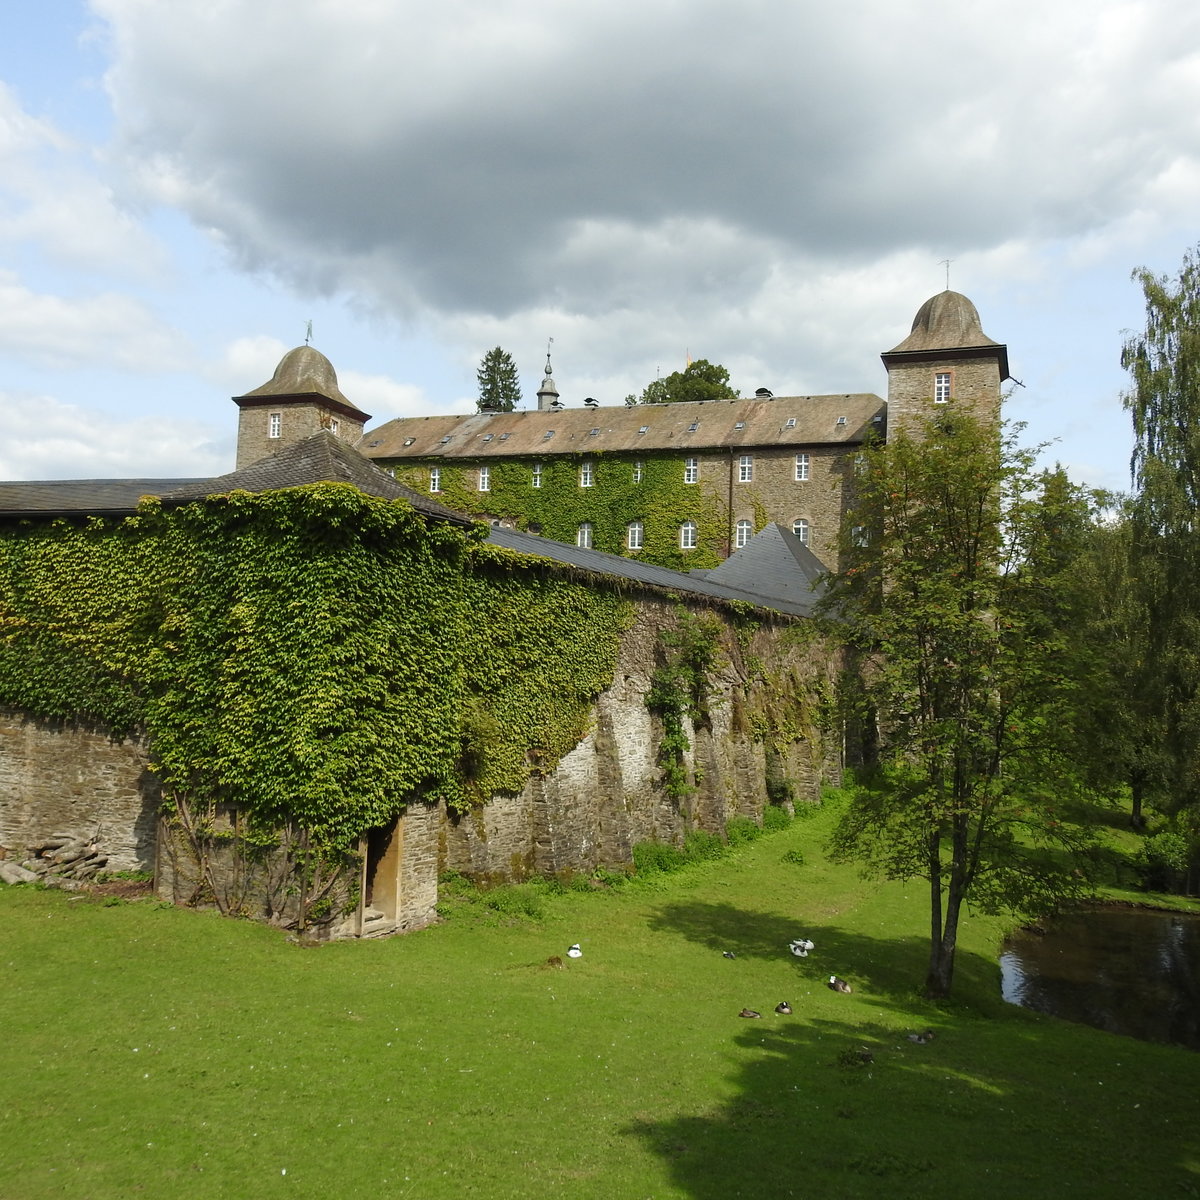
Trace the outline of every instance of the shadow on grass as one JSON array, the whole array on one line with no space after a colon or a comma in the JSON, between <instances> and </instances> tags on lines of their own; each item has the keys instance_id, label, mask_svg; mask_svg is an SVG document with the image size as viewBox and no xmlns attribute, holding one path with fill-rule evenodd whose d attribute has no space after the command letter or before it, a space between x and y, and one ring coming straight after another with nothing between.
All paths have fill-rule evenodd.
<instances>
[{"instance_id":1,"label":"shadow on grass","mask_svg":"<svg viewBox=\"0 0 1200 1200\"><path fill-rule=\"evenodd\" d=\"M954 1003L939 1007L918 998L928 947L921 937L872 938L825 923L802 928L790 919L719 903L683 902L664 905L650 923L716 951L730 949L740 957L778 960L796 935L808 935L817 945L810 958L797 960L798 977L818 984L832 972L853 982L854 995L813 997L807 1010L745 1023L729 1035L737 1070L732 1097L708 1112L640 1120L624 1129L662 1159L676 1187L697 1200L802 1196L925 1198L949 1194L995 1197L1123 1197L1130 1194L1200 1196L1200 1140L1186 1112L1195 1110L1192 1063L1058 1022L1048 1022L1004 1004L999 996L997 964L984 956L959 950ZM929 1026L936 1034L929 1042L914 1043L907 1035Z\"/></svg>"}]
</instances>

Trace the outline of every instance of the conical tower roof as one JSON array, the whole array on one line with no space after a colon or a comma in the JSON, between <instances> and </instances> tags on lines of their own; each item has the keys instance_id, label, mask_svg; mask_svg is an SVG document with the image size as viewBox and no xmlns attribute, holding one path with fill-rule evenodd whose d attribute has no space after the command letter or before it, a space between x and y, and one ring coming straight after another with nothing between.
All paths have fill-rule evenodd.
<instances>
[{"instance_id":1,"label":"conical tower roof","mask_svg":"<svg viewBox=\"0 0 1200 1200\"><path fill-rule=\"evenodd\" d=\"M917 312L909 335L902 342L882 356L884 362L919 358L978 357L981 353L999 358L1001 380L1008 378L1007 347L989 337L983 332L978 312L973 302L961 293L945 290L928 299Z\"/></svg>"},{"instance_id":2,"label":"conical tower roof","mask_svg":"<svg viewBox=\"0 0 1200 1200\"><path fill-rule=\"evenodd\" d=\"M334 368L329 359L310 345L305 344L288 351L279 362L271 379L259 387L233 399L241 406L267 404L273 400L322 398L349 416L354 416L365 422L370 416L356 407L340 390Z\"/></svg>"}]
</instances>

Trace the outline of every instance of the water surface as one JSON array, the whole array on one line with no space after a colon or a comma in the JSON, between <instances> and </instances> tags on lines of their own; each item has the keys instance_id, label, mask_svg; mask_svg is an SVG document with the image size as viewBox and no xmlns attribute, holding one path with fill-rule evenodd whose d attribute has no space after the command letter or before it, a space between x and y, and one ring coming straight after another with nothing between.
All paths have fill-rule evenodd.
<instances>
[{"instance_id":1,"label":"water surface","mask_svg":"<svg viewBox=\"0 0 1200 1200\"><path fill-rule=\"evenodd\" d=\"M1121 906L1105 906L1075 910L1045 921L1040 932L1021 929L1006 941L1000 960L1004 1000L1068 1020L1149 1041L1171 1043L1200 1051L1200 916Z\"/></svg>"}]
</instances>

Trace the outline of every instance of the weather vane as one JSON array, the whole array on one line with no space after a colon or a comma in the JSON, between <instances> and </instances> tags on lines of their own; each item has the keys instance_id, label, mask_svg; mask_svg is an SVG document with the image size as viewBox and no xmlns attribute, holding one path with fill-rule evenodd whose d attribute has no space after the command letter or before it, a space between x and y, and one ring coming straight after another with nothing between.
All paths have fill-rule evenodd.
<instances>
[{"instance_id":1,"label":"weather vane","mask_svg":"<svg viewBox=\"0 0 1200 1200\"><path fill-rule=\"evenodd\" d=\"M306 322L306 328L305 345L309 345L311 343L312 335L312 321L311 319Z\"/></svg>"},{"instance_id":2,"label":"weather vane","mask_svg":"<svg viewBox=\"0 0 1200 1200\"><path fill-rule=\"evenodd\" d=\"M939 265L944 265L946 277L946 290L950 290L950 265L954 260L947 258L939 261Z\"/></svg>"},{"instance_id":3,"label":"weather vane","mask_svg":"<svg viewBox=\"0 0 1200 1200\"><path fill-rule=\"evenodd\" d=\"M553 342L553 337L549 337L547 346L546 367L545 374L548 376L552 374L551 367L551 349Z\"/></svg>"}]
</instances>

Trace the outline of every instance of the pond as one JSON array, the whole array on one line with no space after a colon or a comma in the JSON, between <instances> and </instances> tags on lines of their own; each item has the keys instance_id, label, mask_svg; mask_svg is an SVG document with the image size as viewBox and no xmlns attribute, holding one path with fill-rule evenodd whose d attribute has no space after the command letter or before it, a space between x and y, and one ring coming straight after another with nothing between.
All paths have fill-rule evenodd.
<instances>
[{"instance_id":1,"label":"pond","mask_svg":"<svg viewBox=\"0 0 1200 1200\"><path fill-rule=\"evenodd\" d=\"M1200 1051L1200 915L1121 906L1105 906L1075 910L1047 920L1041 927L1019 930L1007 940L1000 958L1003 999L1034 1010L1144 1040L1174 1044Z\"/></svg>"}]
</instances>

